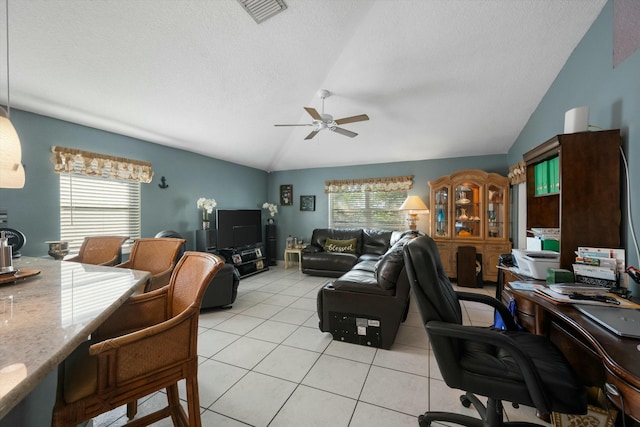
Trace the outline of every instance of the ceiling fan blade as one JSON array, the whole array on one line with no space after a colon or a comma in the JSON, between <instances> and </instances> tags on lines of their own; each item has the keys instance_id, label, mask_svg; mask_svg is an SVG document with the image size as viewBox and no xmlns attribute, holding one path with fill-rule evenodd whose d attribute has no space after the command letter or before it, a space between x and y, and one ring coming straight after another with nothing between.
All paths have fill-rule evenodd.
<instances>
[{"instance_id":1,"label":"ceiling fan blade","mask_svg":"<svg viewBox=\"0 0 640 427\"><path fill-rule=\"evenodd\" d=\"M309 140L313 138L319 131L320 130L315 130L311 132L305 139L305 140Z\"/></svg>"},{"instance_id":2,"label":"ceiling fan blade","mask_svg":"<svg viewBox=\"0 0 640 427\"><path fill-rule=\"evenodd\" d=\"M342 135L347 136L352 138L358 135L358 134L342 128L336 127L334 128L330 128L330 130L331 130Z\"/></svg>"},{"instance_id":3,"label":"ceiling fan blade","mask_svg":"<svg viewBox=\"0 0 640 427\"><path fill-rule=\"evenodd\" d=\"M369 120L369 117L365 114L361 114L363 115L360 115L349 117L339 119L335 120L335 124L341 125L356 122Z\"/></svg>"},{"instance_id":4,"label":"ceiling fan blade","mask_svg":"<svg viewBox=\"0 0 640 427\"><path fill-rule=\"evenodd\" d=\"M296 126L311 126L314 124L274 124L274 126L279 127Z\"/></svg>"},{"instance_id":5,"label":"ceiling fan blade","mask_svg":"<svg viewBox=\"0 0 640 427\"><path fill-rule=\"evenodd\" d=\"M323 121L322 120L322 118L315 108L308 107L304 107L304 108L311 117L315 120Z\"/></svg>"}]
</instances>

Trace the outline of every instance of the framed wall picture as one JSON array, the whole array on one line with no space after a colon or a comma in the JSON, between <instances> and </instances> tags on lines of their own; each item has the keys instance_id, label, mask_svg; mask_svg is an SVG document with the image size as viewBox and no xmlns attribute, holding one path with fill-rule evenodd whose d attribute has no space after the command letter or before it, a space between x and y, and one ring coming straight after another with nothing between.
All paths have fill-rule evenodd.
<instances>
[{"instance_id":1,"label":"framed wall picture","mask_svg":"<svg viewBox=\"0 0 640 427\"><path fill-rule=\"evenodd\" d=\"M293 194L292 185L290 184L283 184L285 185L280 185L280 205L285 206L291 206L293 203Z\"/></svg>"},{"instance_id":2,"label":"framed wall picture","mask_svg":"<svg viewBox=\"0 0 640 427\"><path fill-rule=\"evenodd\" d=\"M314 195L301 195L300 198L300 210L303 211L315 211L315 202L316 196Z\"/></svg>"}]
</instances>

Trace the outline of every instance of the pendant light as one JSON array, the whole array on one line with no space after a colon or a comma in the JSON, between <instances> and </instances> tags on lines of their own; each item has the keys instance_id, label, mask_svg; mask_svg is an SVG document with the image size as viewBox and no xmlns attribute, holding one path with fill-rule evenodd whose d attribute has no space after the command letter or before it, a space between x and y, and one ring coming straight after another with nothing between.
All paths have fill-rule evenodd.
<instances>
[{"instance_id":1,"label":"pendant light","mask_svg":"<svg viewBox=\"0 0 640 427\"><path fill-rule=\"evenodd\" d=\"M0 188L23 188L25 181L25 175L23 166L21 160L22 156L20 140L16 131L10 120L10 100L9 77L9 23L8 0L6 0L6 27L7 79L7 109L6 111L0 107Z\"/></svg>"}]
</instances>

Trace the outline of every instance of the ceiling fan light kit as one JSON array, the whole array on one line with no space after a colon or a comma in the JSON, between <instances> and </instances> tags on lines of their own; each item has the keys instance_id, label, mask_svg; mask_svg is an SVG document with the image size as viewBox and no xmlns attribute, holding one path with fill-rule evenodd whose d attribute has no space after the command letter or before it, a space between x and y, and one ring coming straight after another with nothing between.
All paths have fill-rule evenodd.
<instances>
[{"instance_id":1,"label":"ceiling fan light kit","mask_svg":"<svg viewBox=\"0 0 640 427\"><path fill-rule=\"evenodd\" d=\"M340 125L369 120L369 117L365 114L357 115L334 120L332 115L324 113L324 99L331 96L331 92L325 89L320 89L317 94L322 99L322 113L320 114L315 108L309 107L304 107L304 110L313 118L312 123L304 124L276 124L275 127L290 126L313 126L314 130L304 139L307 140L312 139L316 134L325 129L327 129L336 133L353 138L359 134L356 133L337 126Z\"/></svg>"}]
</instances>

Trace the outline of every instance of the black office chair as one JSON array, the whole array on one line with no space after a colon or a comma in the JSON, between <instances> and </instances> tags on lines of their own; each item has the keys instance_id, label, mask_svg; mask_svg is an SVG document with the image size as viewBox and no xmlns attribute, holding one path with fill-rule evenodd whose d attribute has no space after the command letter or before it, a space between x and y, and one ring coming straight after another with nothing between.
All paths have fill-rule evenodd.
<instances>
[{"instance_id":1,"label":"black office chair","mask_svg":"<svg viewBox=\"0 0 640 427\"><path fill-rule=\"evenodd\" d=\"M454 291L443 269L435 242L429 236L422 236L406 244L404 250L405 265L410 284L429 337L431 346L444 380L449 387L460 389L467 393L460 398L463 405L469 407L472 403L483 419L478 419L460 414L429 411L419 417L419 426L428 426L434 421L444 421L473 427L510 425L503 421L502 400L534 407L544 414L554 412L576 414L585 414L587 410L587 399L585 389L558 348L545 337L518 330L512 317L506 307L498 300L487 295ZM507 330L466 326L462 325L462 314L459 300L467 300L487 304L498 310L507 325ZM472 393L489 397L486 408Z\"/></svg>"}]
</instances>

